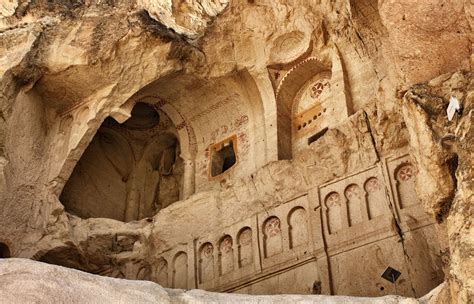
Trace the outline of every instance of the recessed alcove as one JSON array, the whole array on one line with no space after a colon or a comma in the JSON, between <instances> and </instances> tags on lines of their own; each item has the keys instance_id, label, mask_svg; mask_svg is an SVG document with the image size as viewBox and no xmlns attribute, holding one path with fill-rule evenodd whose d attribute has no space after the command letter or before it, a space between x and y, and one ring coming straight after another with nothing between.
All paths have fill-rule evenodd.
<instances>
[{"instance_id":1,"label":"recessed alcove","mask_svg":"<svg viewBox=\"0 0 474 304\"><path fill-rule=\"evenodd\" d=\"M156 109L152 104L137 102L131 112L131 117L121 125L111 117L106 118L75 167L61 194L60 199L69 213L85 218L98 217L110 218L123 221L136 220L152 216L158 211L179 200L183 173L183 162L180 156L180 146L176 130L173 124L166 114Z\"/></svg>"},{"instance_id":2,"label":"recessed alcove","mask_svg":"<svg viewBox=\"0 0 474 304\"><path fill-rule=\"evenodd\" d=\"M277 132L278 160L291 159L298 155L306 153L309 143L313 142L314 135L325 129L336 125L348 117L351 112L350 99L347 93L344 70L337 51L329 48L325 51L310 50L308 54L304 55L305 59L301 58L289 63L281 63L268 66L269 75L275 92L277 116Z\"/></svg>"}]
</instances>

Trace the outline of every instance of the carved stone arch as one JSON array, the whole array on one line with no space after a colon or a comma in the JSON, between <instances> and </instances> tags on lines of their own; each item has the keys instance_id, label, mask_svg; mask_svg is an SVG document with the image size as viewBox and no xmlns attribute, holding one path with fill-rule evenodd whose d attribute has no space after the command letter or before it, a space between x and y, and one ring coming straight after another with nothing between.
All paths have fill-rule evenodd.
<instances>
[{"instance_id":1,"label":"carved stone arch","mask_svg":"<svg viewBox=\"0 0 474 304\"><path fill-rule=\"evenodd\" d=\"M277 254L281 253L283 249L283 239L282 234L281 223L280 219L276 216L271 216L264 221L262 228L263 233L264 255L265 258L268 258Z\"/></svg>"},{"instance_id":2,"label":"carved stone arch","mask_svg":"<svg viewBox=\"0 0 474 304\"><path fill-rule=\"evenodd\" d=\"M230 272L234 270L234 246L232 237L229 235L225 235L220 239L219 244L219 275L223 275Z\"/></svg>"},{"instance_id":3,"label":"carved stone arch","mask_svg":"<svg viewBox=\"0 0 474 304\"><path fill-rule=\"evenodd\" d=\"M365 196L362 190L359 185L355 184L350 184L344 189L344 194L347 200L347 204L349 225L350 226L360 223L364 221L364 215L366 207L365 206Z\"/></svg>"},{"instance_id":4,"label":"carved stone arch","mask_svg":"<svg viewBox=\"0 0 474 304\"><path fill-rule=\"evenodd\" d=\"M372 176L367 179L364 183L364 185L369 220L384 214L388 210L389 206L386 205L386 200L384 190L382 185L380 181L377 177Z\"/></svg>"},{"instance_id":5,"label":"carved stone arch","mask_svg":"<svg viewBox=\"0 0 474 304\"><path fill-rule=\"evenodd\" d=\"M136 92L131 95L120 95L125 98L119 100L115 100L104 98L95 103L84 102L62 112L61 116L65 117L70 114L74 119L69 131L71 135L67 145L66 154L57 160L62 163L55 172L51 172L51 183L49 189L52 194L59 196L71 174L76 164L105 120L110 116L119 123L125 122L131 115L132 110L137 102L142 102L156 105L161 109L162 100L159 96L147 96L139 92L153 81L139 88ZM182 124L184 120L172 114L167 110L163 110L170 118L178 129L178 137L180 138L182 155L196 155L194 132L188 128L184 131L180 132L179 124ZM186 161L185 164L193 170L187 170L187 175L194 176L194 162ZM194 186L192 185L187 187L188 196L194 193ZM190 135L191 140L186 140L185 131ZM193 176L187 179L193 181Z\"/></svg>"},{"instance_id":6,"label":"carved stone arch","mask_svg":"<svg viewBox=\"0 0 474 304\"><path fill-rule=\"evenodd\" d=\"M301 61L293 66L283 77L278 86L276 91L277 101L277 107L283 106L287 110L291 110L294 98L302 86L309 80L317 74L331 69L331 67L324 63L318 58L314 57L310 57Z\"/></svg>"},{"instance_id":7,"label":"carved stone arch","mask_svg":"<svg viewBox=\"0 0 474 304\"><path fill-rule=\"evenodd\" d=\"M107 217L125 221L135 220L151 216L157 211L158 201L165 207L170 204L183 198L183 174L185 162L177 156L182 148L176 128L167 114L157 108L163 104L162 100L132 98L121 107L103 110L121 121L117 121L110 117L106 118L76 166L81 166L81 161L88 156L88 150L95 149L96 142L105 149L107 145L99 141L101 137L123 138L123 140L115 140L118 144L112 149L108 149L107 153L103 153L106 160L113 164L113 170L125 172L119 172L125 185L100 184L108 180L109 174L98 179L98 184L93 191L81 191L82 195L92 195L91 193L113 196L120 194L120 190L125 188L125 194L113 200L118 202L119 208L111 208L104 205L102 209L97 206L93 208L106 212L112 213L124 212L120 218L117 214L111 215L94 214L94 212L86 213L81 217ZM164 160L160 167L160 172L146 179L146 175L155 169L150 163L148 158L157 158L157 154ZM150 143L144 143L147 137L143 135L155 136ZM128 149L123 148L128 139L133 144L133 148L129 145ZM62 198L66 197L70 187L66 187L63 191ZM122 196L125 196L126 207L122 212ZM89 200L100 206L104 200ZM166 192L158 191L158 186L171 191ZM69 179L68 184L75 179L75 172ZM100 168L105 162L99 162L95 167ZM128 159L129 154L138 160ZM167 141L175 147L167 147ZM100 174L104 175L107 170L102 170ZM189 180L193 180L192 171L189 178ZM155 199L161 195L164 199ZM84 161L85 165L91 161ZM173 168L173 175L169 174ZM165 173L163 168L167 168ZM102 153L94 153L98 155ZM114 191L110 191L113 187Z\"/></svg>"},{"instance_id":8,"label":"carved stone arch","mask_svg":"<svg viewBox=\"0 0 474 304\"><path fill-rule=\"evenodd\" d=\"M177 253L176 254L173 260L172 288L187 289L188 287L188 260L187 253L183 251L181 251Z\"/></svg>"},{"instance_id":9,"label":"carved stone arch","mask_svg":"<svg viewBox=\"0 0 474 304\"><path fill-rule=\"evenodd\" d=\"M209 242L205 242L207 243L202 244L198 252L199 256L198 266L199 274L198 272L199 278L199 283L205 283L213 280L215 275L214 268L214 246Z\"/></svg>"},{"instance_id":10,"label":"carved stone arch","mask_svg":"<svg viewBox=\"0 0 474 304\"><path fill-rule=\"evenodd\" d=\"M50 186L50 190L53 195L59 196L79 160L96 134L104 120L109 116L110 112L103 108L100 108L94 118L86 122L87 127L83 133L80 133L78 127L81 124L77 121L77 117L81 115L80 113L74 113L74 111L79 111L81 110L74 109L66 111L61 114L62 120L71 117L73 118L67 130L62 130L60 125L60 136L64 136L61 134L68 134L71 138L65 139L67 148L65 150L65 155L60 155L63 157L58 161L63 163L59 167L58 171L52 173L52 177L53 181ZM77 137L74 143L72 138L73 136ZM59 141L60 145L62 142L60 139Z\"/></svg>"},{"instance_id":11,"label":"carved stone arch","mask_svg":"<svg viewBox=\"0 0 474 304\"><path fill-rule=\"evenodd\" d=\"M346 227L346 224L344 223L345 217L343 216L344 210L343 205L343 201L339 193L333 191L326 195L324 202L326 218L327 228L330 235Z\"/></svg>"},{"instance_id":12,"label":"carved stone arch","mask_svg":"<svg viewBox=\"0 0 474 304\"><path fill-rule=\"evenodd\" d=\"M253 264L253 240L252 229L249 227L243 227L239 232L237 236L238 250L238 259L239 269L247 265Z\"/></svg>"},{"instance_id":13,"label":"carved stone arch","mask_svg":"<svg viewBox=\"0 0 474 304\"><path fill-rule=\"evenodd\" d=\"M414 166L411 162L407 161L399 165L394 171L394 177L396 181L396 192L398 199L400 209L402 209L419 203L415 188L415 180L416 170Z\"/></svg>"},{"instance_id":14,"label":"carved stone arch","mask_svg":"<svg viewBox=\"0 0 474 304\"><path fill-rule=\"evenodd\" d=\"M301 206L297 206L290 210L287 217L288 225L289 229L288 234L289 232L289 248L292 249L301 245L307 244L308 240L309 240L308 236L308 219L306 209Z\"/></svg>"},{"instance_id":15,"label":"carved stone arch","mask_svg":"<svg viewBox=\"0 0 474 304\"><path fill-rule=\"evenodd\" d=\"M331 71L331 67L324 63L319 59L315 57L309 57L295 65L283 76L276 90L277 114L278 151L278 159L291 159L293 152L292 144L293 138L293 104L296 97L301 88L316 75L324 71Z\"/></svg>"}]
</instances>

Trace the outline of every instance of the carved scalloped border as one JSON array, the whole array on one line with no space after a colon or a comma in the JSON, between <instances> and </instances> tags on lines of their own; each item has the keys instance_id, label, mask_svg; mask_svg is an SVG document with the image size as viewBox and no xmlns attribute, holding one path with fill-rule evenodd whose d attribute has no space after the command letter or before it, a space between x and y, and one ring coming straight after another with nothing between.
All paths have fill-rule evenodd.
<instances>
[{"instance_id":1,"label":"carved scalloped border","mask_svg":"<svg viewBox=\"0 0 474 304\"><path fill-rule=\"evenodd\" d=\"M285 82L286 80L292 73L300 68L305 65L313 61L316 61L322 64L324 63L318 58L314 57L309 57L294 65L282 78L276 90L276 99L278 99L282 88L285 86Z\"/></svg>"}]
</instances>

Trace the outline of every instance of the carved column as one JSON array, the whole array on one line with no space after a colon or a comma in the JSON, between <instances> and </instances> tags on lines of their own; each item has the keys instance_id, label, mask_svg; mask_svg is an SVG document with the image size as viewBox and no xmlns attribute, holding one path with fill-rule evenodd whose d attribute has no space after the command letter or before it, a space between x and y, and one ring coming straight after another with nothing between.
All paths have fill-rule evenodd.
<instances>
[{"instance_id":1,"label":"carved column","mask_svg":"<svg viewBox=\"0 0 474 304\"><path fill-rule=\"evenodd\" d=\"M185 159L187 160L184 160L184 170L182 186L182 190L180 194L180 199L182 200L187 198L195 192L195 165L194 160L189 159Z\"/></svg>"}]
</instances>

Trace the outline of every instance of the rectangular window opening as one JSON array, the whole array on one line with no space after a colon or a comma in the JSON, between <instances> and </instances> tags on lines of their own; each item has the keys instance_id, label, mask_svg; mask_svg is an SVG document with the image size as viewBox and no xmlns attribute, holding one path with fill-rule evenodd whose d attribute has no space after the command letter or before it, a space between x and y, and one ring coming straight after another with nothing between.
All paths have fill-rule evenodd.
<instances>
[{"instance_id":1,"label":"rectangular window opening","mask_svg":"<svg viewBox=\"0 0 474 304\"><path fill-rule=\"evenodd\" d=\"M231 140L217 146L212 150L211 159L211 177L215 177L227 171L235 165L237 161L235 152L234 148L234 144L233 140ZM220 147L219 151L216 147Z\"/></svg>"}]
</instances>

